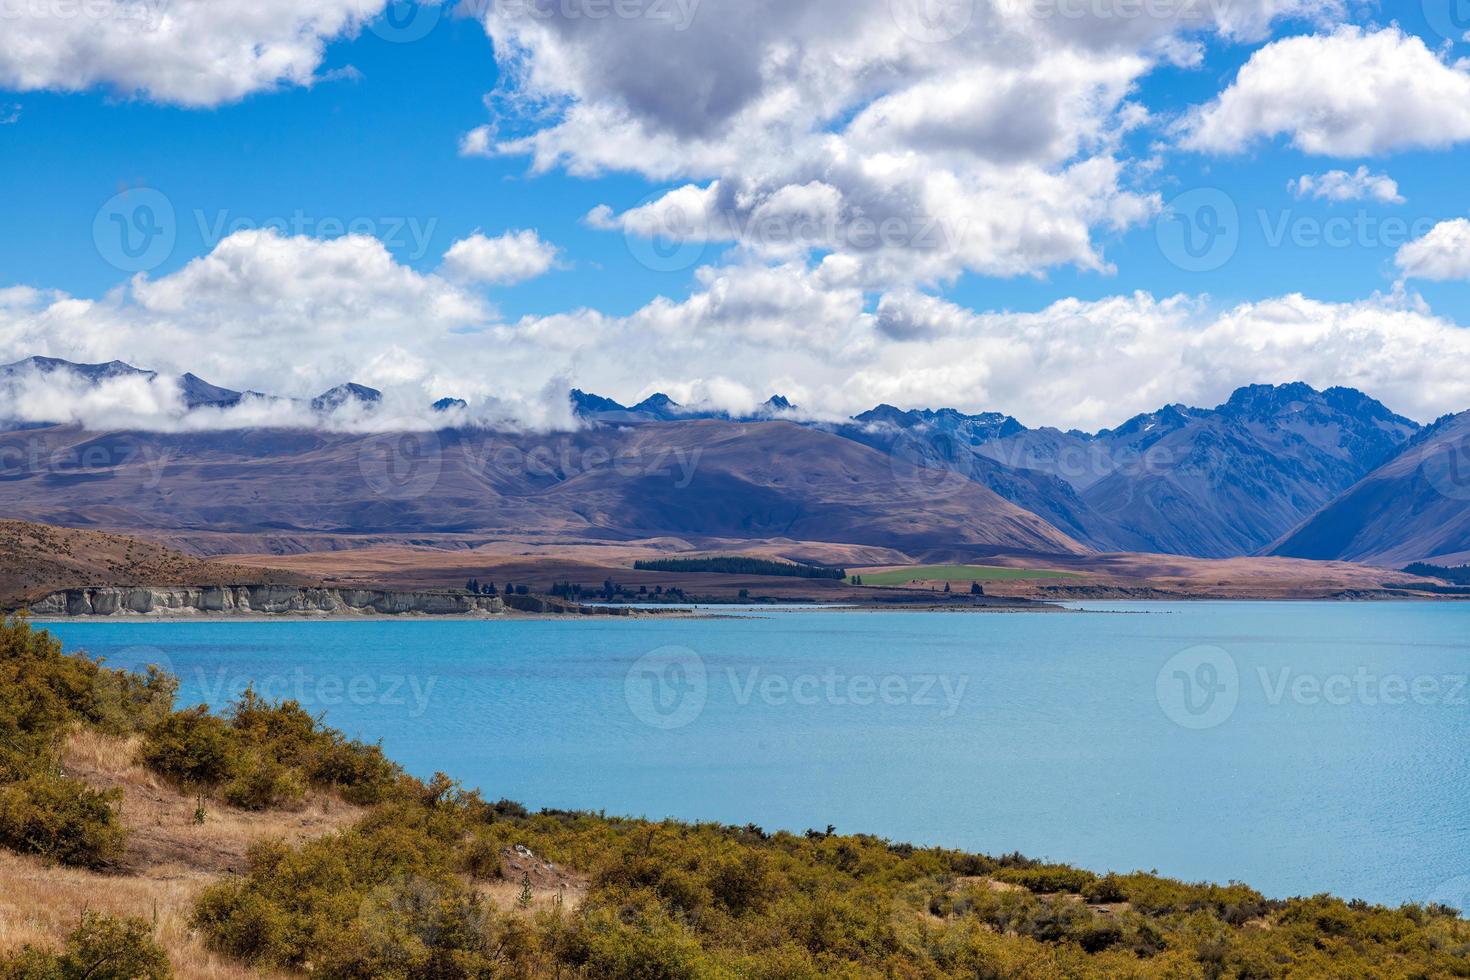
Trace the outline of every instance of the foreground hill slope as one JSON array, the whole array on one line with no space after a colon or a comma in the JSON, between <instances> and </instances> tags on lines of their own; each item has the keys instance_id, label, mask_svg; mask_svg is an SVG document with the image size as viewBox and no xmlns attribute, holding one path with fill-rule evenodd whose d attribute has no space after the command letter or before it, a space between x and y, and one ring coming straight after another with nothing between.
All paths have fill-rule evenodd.
<instances>
[{"instance_id":1,"label":"foreground hill slope","mask_svg":"<svg viewBox=\"0 0 1470 980\"><path fill-rule=\"evenodd\" d=\"M1442 419L1396 456L1281 539L1271 550L1275 555L1319 559L1343 559L1397 567L1421 559L1452 565L1470 561L1470 412Z\"/></svg>"},{"instance_id":2,"label":"foreground hill slope","mask_svg":"<svg viewBox=\"0 0 1470 980\"><path fill-rule=\"evenodd\" d=\"M974 482L923 468L823 431L784 422L742 423L709 420L594 429L559 435L507 434L462 430L413 434L371 435L294 430L253 430L199 433L90 433L58 426L0 434L0 451L46 462L13 470L0 484L0 512L55 524L161 532L417 534L428 544L440 536L475 532L626 539L661 533L694 533L739 538L785 537L917 550L944 548L1076 554L1088 549L1047 522Z\"/></svg>"}]
</instances>

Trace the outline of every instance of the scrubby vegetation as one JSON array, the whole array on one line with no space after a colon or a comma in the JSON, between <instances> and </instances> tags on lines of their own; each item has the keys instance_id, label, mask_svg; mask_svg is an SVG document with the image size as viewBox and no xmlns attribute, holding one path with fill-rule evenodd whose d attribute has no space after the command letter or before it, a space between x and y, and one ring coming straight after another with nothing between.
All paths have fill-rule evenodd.
<instances>
[{"instance_id":1,"label":"scrubby vegetation","mask_svg":"<svg viewBox=\"0 0 1470 980\"><path fill-rule=\"evenodd\" d=\"M1440 579L1460 585L1470 586L1470 565L1450 566L1443 566L1420 562L1407 565L1402 571L1408 574Z\"/></svg>"},{"instance_id":2,"label":"scrubby vegetation","mask_svg":"<svg viewBox=\"0 0 1470 980\"><path fill-rule=\"evenodd\" d=\"M193 927L214 951L254 968L308 972L319 977L449 980L456 978L553 977L587 980L787 980L791 978L995 978L1439 978L1470 977L1470 925L1455 910L1411 905L1392 909L1326 897L1271 900L1244 885L1193 885L1142 873L1103 875L1011 856L989 857L820 831L769 834L761 829L621 819L591 813L531 812L511 802L491 803L442 775L427 783L403 775L373 747L347 741L292 704L270 704L248 694L221 718L200 710L172 711L173 686L163 677L114 677L84 658L63 657L50 638L9 623L0 639L3 699L10 793L34 803L53 798L80 812L75 823L106 822L109 806L46 783L62 778L39 763L64 725L117 726L120 702L137 712L143 763L172 781L243 807L293 806L311 786L372 806L355 826L293 847L270 839L255 844L241 873L206 888L193 908ZM0 960L0 977L167 976L144 923L93 919L61 953L27 948ZM505 855L533 854L540 866L577 871L577 902L505 902ZM38 845L4 842L57 857L100 847L49 830ZM87 950L124 948L112 973L86 973Z\"/></svg>"},{"instance_id":3,"label":"scrubby vegetation","mask_svg":"<svg viewBox=\"0 0 1470 980\"><path fill-rule=\"evenodd\" d=\"M113 671L85 657L65 655L58 640L17 620L0 622L0 845L77 866L105 867L121 856L125 837L115 815L116 795L94 790L61 774L59 760L60 741L74 725L84 725L114 734L128 734L157 721L170 709L176 688L175 680L155 671L142 675Z\"/></svg>"},{"instance_id":4,"label":"scrubby vegetation","mask_svg":"<svg viewBox=\"0 0 1470 980\"><path fill-rule=\"evenodd\" d=\"M173 975L166 953L153 938L150 923L138 918L119 919L84 911L79 925L68 937L63 950L57 951L28 946L9 954L0 953L0 978L7 980L169 980Z\"/></svg>"},{"instance_id":5,"label":"scrubby vegetation","mask_svg":"<svg viewBox=\"0 0 1470 980\"><path fill-rule=\"evenodd\" d=\"M682 573L715 573L740 575L773 576L841 580L847 578L845 569L741 556L715 556L700 558L672 558L635 561L634 570Z\"/></svg>"}]
</instances>

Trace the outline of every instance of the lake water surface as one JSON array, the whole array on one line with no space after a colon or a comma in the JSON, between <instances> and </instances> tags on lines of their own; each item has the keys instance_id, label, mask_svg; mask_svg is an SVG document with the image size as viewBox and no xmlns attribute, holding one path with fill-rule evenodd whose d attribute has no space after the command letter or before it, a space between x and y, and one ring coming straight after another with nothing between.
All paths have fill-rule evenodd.
<instances>
[{"instance_id":1,"label":"lake water surface","mask_svg":"<svg viewBox=\"0 0 1470 980\"><path fill-rule=\"evenodd\" d=\"M1382 902L1437 900L1470 907L1470 604L1087 604L1084 615L805 611L692 620L209 622L83 621L48 624L66 643L128 668L158 662L182 677L182 699L222 707L249 683L273 697L295 697L335 726L372 741L420 776L442 769L485 792L531 805L803 830L818 826L992 853L1015 851L1101 870L1152 869L1186 879L1243 880L1275 896L1325 891Z\"/></svg>"}]
</instances>

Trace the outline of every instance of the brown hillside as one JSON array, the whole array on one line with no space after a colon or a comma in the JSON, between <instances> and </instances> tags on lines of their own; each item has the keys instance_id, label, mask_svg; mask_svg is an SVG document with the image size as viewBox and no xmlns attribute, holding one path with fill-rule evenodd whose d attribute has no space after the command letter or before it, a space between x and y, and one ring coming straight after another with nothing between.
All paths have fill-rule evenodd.
<instances>
[{"instance_id":1,"label":"brown hillside","mask_svg":"<svg viewBox=\"0 0 1470 980\"><path fill-rule=\"evenodd\" d=\"M208 563L148 541L100 531L71 529L13 520L0 521L0 608L12 609L45 594L65 588L144 584L149 585L210 585L256 583L306 584L312 578L268 568L247 568L230 564Z\"/></svg>"}]
</instances>

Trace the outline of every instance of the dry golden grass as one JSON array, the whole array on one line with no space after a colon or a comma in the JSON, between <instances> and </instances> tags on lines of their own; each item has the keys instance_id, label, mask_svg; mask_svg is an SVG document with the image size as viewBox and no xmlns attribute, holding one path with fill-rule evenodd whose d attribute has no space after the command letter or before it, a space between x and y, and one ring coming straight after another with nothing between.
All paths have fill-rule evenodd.
<instances>
[{"instance_id":1,"label":"dry golden grass","mask_svg":"<svg viewBox=\"0 0 1470 980\"><path fill-rule=\"evenodd\" d=\"M136 763L137 739L120 739L81 729L69 737L62 760L66 774L100 788L120 788L125 792L120 815L130 834L126 855L115 873L98 873L58 867L41 860L0 851L0 952L28 944L56 946L75 927L84 909L156 920L157 935L181 978L233 978L269 975L233 964L211 954L189 928L188 916L198 892L231 871L243 871L249 843L266 836L295 843L345 827L359 820L364 811L323 794L312 793L300 810L250 813L210 801L204 824L195 823L196 800L161 781Z\"/></svg>"},{"instance_id":2,"label":"dry golden grass","mask_svg":"<svg viewBox=\"0 0 1470 980\"><path fill-rule=\"evenodd\" d=\"M299 809L261 812L240 811L214 799L206 802L207 817L203 825L195 822L196 797L182 793L136 763L138 739L117 739L88 730L79 730L69 737L63 759L66 774L99 788L121 788L125 793L120 815L130 837L121 871L149 875L189 871L215 874L245 871L246 852L253 841L270 836L293 844L354 824L365 812L328 794L312 792Z\"/></svg>"},{"instance_id":3,"label":"dry golden grass","mask_svg":"<svg viewBox=\"0 0 1470 980\"><path fill-rule=\"evenodd\" d=\"M106 875L52 866L40 860L0 851L0 950L8 951L28 943L40 946L59 946L64 936L75 928L84 909L156 920L156 937L167 951L178 977L220 980L269 975L228 962L210 953L188 926L188 916L197 893L213 880L213 876L198 873L169 877Z\"/></svg>"}]
</instances>

